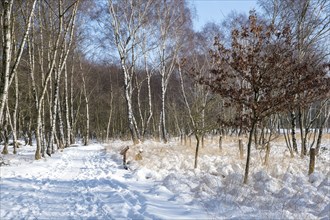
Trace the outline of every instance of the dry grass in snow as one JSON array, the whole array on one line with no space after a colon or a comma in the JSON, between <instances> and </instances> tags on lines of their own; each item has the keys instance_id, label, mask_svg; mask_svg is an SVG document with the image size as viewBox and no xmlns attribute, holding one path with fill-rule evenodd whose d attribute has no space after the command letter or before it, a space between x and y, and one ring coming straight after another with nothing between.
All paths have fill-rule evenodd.
<instances>
[{"instance_id":1,"label":"dry grass in snow","mask_svg":"<svg viewBox=\"0 0 330 220\"><path fill-rule=\"evenodd\" d=\"M268 165L264 165L265 150L252 149L249 183L246 185L242 185L245 165L245 158L240 160L237 137L224 137L221 152L218 145L218 138L206 138L204 146L200 150L197 169L193 169L195 149L195 140L189 141L184 145L178 140L174 140L166 144L150 141L146 141L139 145L131 147L128 153L129 166L136 179L152 179L156 181L162 181L162 185L177 195L172 199L188 202L198 201L213 218L232 218L281 219L329 219L330 207L330 163L330 135L326 134L323 140L322 150L316 160L315 172L309 176L308 173L309 157L302 158L298 156L291 158L282 137L271 144L270 159ZM116 142L108 144L108 151L118 151L125 145L130 145L130 143ZM142 160L135 160L136 155L141 151ZM246 140L244 140L244 147L246 147Z\"/></svg>"}]
</instances>

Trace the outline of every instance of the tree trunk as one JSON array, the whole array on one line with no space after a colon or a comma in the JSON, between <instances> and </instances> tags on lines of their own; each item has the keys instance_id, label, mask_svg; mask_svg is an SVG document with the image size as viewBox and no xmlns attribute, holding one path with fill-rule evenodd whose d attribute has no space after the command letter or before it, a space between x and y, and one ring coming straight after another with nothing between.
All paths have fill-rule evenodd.
<instances>
[{"instance_id":1,"label":"tree trunk","mask_svg":"<svg viewBox=\"0 0 330 220\"><path fill-rule=\"evenodd\" d=\"M198 156L199 152L200 138L198 134L195 134L196 142L195 158L194 163L194 167L196 170L198 163Z\"/></svg>"},{"instance_id":2,"label":"tree trunk","mask_svg":"<svg viewBox=\"0 0 330 220\"><path fill-rule=\"evenodd\" d=\"M113 92L111 87L110 96L110 104L109 109L110 107L108 121L107 125L106 136L106 141L110 141L109 140L110 126L112 117L113 105Z\"/></svg>"},{"instance_id":3,"label":"tree trunk","mask_svg":"<svg viewBox=\"0 0 330 220\"><path fill-rule=\"evenodd\" d=\"M319 152L321 145L321 141L323 133L323 128L324 130L325 125L328 120L330 116L330 112L329 110L326 114L325 118L324 119L321 123L319 128L319 132L316 145L315 150L316 148L316 155L320 154L319 153Z\"/></svg>"},{"instance_id":4,"label":"tree trunk","mask_svg":"<svg viewBox=\"0 0 330 220\"><path fill-rule=\"evenodd\" d=\"M141 97L140 99L141 93L142 83L144 82L138 82L138 78L136 74L135 76L135 80L137 85L136 86L137 96L137 100L138 112L140 120L142 136L141 137L141 138L143 142L144 135L143 135L145 132L145 119L142 112ZM135 124L137 125L136 121Z\"/></svg>"},{"instance_id":5,"label":"tree trunk","mask_svg":"<svg viewBox=\"0 0 330 220\"><path fill-rule=\"evenodd\" d=\"M59 121L58 119L59 135L59 144L57 148L59 149L63 149L64 147L65 140L64 139L64 124L62 118L61 110L62 106L61 107L60 97L58 100L58 115ZM55 151L54 147L53 149L52 147L52 153L56 152Z\"/></svg>"},{"instance_id":6,"label":"tree trunk","mask_svg":"<svg viewBox=\"0 0 330 220\"><path fill-rule=\"evenodd\" d=\"M130 131L132 139L134 145L139 143L139 140L137 132L135 128L134 122L134 118L132 104L132 97L129 91L128 90L127 86L125 84L125 94L127 109L127 114L129 126Z\"/></svg>"},{"instance_id":7,"label":"tree trunk","mask_svg":"<svg viewBox=\"0 0 330 220\"><path fill-rule=\"evenodd\" d=\"M290 132L289 129L285 129L285 127L282 120L279 121L281 121L281 125L284 130L283 133L287 148L289 149L290 154L291 158L294 158L294 152L293 148L291 144L290 136Z\"/></svg>"},{"instance_id":8,"label":"tree trunk","mask_svg":"<svg viewBox=\"0 0 330 220\"><path fill-rule=\"evenodd\" d=\"M13 125L14 123L13 118L11 117L9 109L8 104L6 104L6 108L7 114L6 112L7 120L7 124L9 123L10 128L11 128L13 139L13 146L14 150L13 153L16 154L17 147L17 143L16 128L15 129ZM3 130L7 130L5 137L4 137L7 142L8 142L9 138L10 137L6 135L9 135L8 128L8 126L5 126L7 127ZM13 114L14 117L15 113L15 111ZM15 122L15 127L16 125L16 121ZM16 116L15 119L16 120ZM8 143L6 144L8 145Z\"/></svg>"},{"instance_id":9,"label":"tree trunk","mask_svg":"<svg viewBox=\"0 0 330 220\"><path fill-rule=\"evenodd\" d=\"M247 148L247 152L246 163L244 179L243 183L246 184L248 183L249 170L250 164L250 158L251 148L253 136L255 125L256 123L255 118L252 122L251 129L250 128L248 143Z\"/></svg>"},{"instance_id":10,"label":"tree trunk","mask_svg":"<svg viewBox=\"0 0 330 220\"><path fill-rule=\"evenodd\" d=\"M4 146L2 151L2 155L3 154L5 155L9 153L8 150L8 139L9 141L8 132L8 118L6 112L4 112L3 118L4 116L3 123L3 134Z\"/></svg>"},{"instance_id":11,"label":"tree trunk","mask_svg":"<svg viewBox=\"0 0 330 220\"><path fill-rule=\"evenodd\" d=\"M244 151L243 142L241 138L239 138L239 147L240 159L242 160L244 157Z\"/></svg>"},{"instance_id":12,"label":"tree trunk","mask_svg":"<svg viewBox=\"0 0 330 220\"><path fill-rule=\"evenodd\" d=\"M271 148L270 143L267 143L266 146L266 151L264 165L268 165L269 160L270 150Z\"/></svg>"},{"instance_id":13,"label":"tree trunk","mask_svg":"<svg viewBox=\"0 0 330 220\"><path fill-rule=\"evenodd\" d=\"M65 118L66 130L66 134L65 147L69 147L71 140L71 128L70 115L69 98L68 81L68 74L67 65L65 65L64 70L64 86L65 104L64 108L65 110ZM74 64L72 64L72 69L74 68Z\"/></svg>"},{"instance_id":14,"label":"tree trunk","mask_svg":"<svg viewBox=\"0 0 330 220\"><path fill-rule=\"evenodd\" d=\"M312 174L314 172L315 164L315 160L316 150L315 148L311 148L310 151L310 157L309 170L308 175Z\"/></svg>"},{"instance_id":15,"label":"tree trunk","mask_svg":"<svg viewBox=\"0 0 330 220\"><path fill-rule=\"evenodd\" d=\"M255 149L258 149L259 146L258 141L258 125L256 125L254 131L254 135Z\"/></svg>"},{"instance_id":16,"label":"tree trunk","mask_svg":"<svg viewBox=\"0 0 330 220\"><path fill-rule=\"evenodd\" d=\"M12 130L13 134L13 144L14 148L13 153L16 154L17 152L18 143L17 138L18 134L17 125L17 116L19 100L19 96L18 81L18 77L16 72L15 75L15 105L13 115L13 126Z\"/></svg>"},{"instance_id":17,"label":"tree trunk","mask_svg":"<svg viewBox=\"0 0 330 220\"><path fill-rule=\"evenodd\" d=\"M222 135L220 135L219 138L219 147L221 153L222 151Z\"/></svg>"},{"instance_id":18,"label":"tree trunk","mask_svg":"<svg viewBox=\"0 0 330 220\"><path fill-rule=\"evenodd\" d=\"M121 60L122 68L124 72L124 90L126 102L127 110L127 115L129 127L133 143L133 144L137 144L139 143L139 139L138 134L136 128L134 124L134 117L132 105L132 85L131 78L126 67L125 61L123 57Z\"/></svg>"},{"instance_id":19,"label":"tree trunk","mask_svg":"<svg viewBox=\"0 0 330 220\"><path fill-rule=\"evenodd\" d=\"M299 108L298 115L299 124L301 140L301 157L303 157L307 155L307 149L305 135L304 128L305 126L303 116L304 118L301 108Z\"/></svg>"},{"instance_id":20,"label":"tree trunk","mask_svg":"<svg viewBox=\"0 0 330 220\"><path fill-rule=\"evenodd\" d=\"M151 76L148 72L147 77L148 77L147 80L148 96L149 111L147 120L145 128L145 133L142 135L146 135L144 134L148 131L150 124L150 122L153 116L152 107L152 98L151 91L152 93L151 88Z\"/></svg>"},{"instance_id":21,"label":"tree trunk","mask_svg":"<svg viewBox=\"0 0 330 220\"><path fill-rule=\"evenodd\" d=\"M36 147L35 158L37 160L41 159L41 130L42 125L40 124L42 124L41 119L41 108L38 108L40 109L36 109L38 110L37 122L36 135L35 133L37 145ZM44 100L40 101L43 102L43 101Z\"/></svg>"},{"instance_id":22,"label":"tree trunk","mask_svg":"<svg viewBox=\"0 0 330 220\"><path fill-rule=\"evenodd\" d=\"M76 12L78 6L78 2L75 3L74 9L70 17L70 20L63 30L63 23L62 4L61 0L58 9L59 14L58 25L58 32L55 38L56 39L53 45L51 42L54 38L50 37L48 43L49 48L53 48L53 50L49 52L47 57L48 61L47 72L45 78L43 73L42 75L43 79L41 91L41 94L37 95L35 94L36 99L35 100L37 113L37 128L36 132L37 146L35 156L36 159L40 159L41 157L40 153L44 154L44 144L42 144L42 138L46 136L43 131L42 131L45 125L41 117L44 113L44 101L45 95L47 91L48 83L50 80L55 67L56 61L60 60L61 66L55 71L61 72L63 68L64 63L68 55L69 50L64 51L63 49L64 45L59 46L60 42L65 45L65 40L61 40L61 35L66 36L71 26L70 35L70 42L72 42L73 31ZM44 28L40 13L39 13L40 37L41 42L43 42L43 33L42 31ZM44 59L43 52L43 46L40 50L42 55L39 58L41 63L40 67L43 68L42 59ZM34 58L34 53L30 53L30 57ZM34 45L31 41L29 45ZM33 76L33 71L31 71L31 76ZM42 7L38 10L41 11ZM61 52L60 56L57 55ZM51 18L49 22L52 22Z\"/></svg>"},{"instance_id":23,"label":"tree trunk","mask_svg":"<svg viewBox=\"0 0 330 220\"><path fill-rule=\"evenodd\" d=\"M41 114L41 132L40 130L41 138L41 156L44 157L45 157L46 148L47 142L49 142L50 137L49 139L50 132L47 133L46 130L46 122L45 105L45 100L42 100L41 105L42 105L41 108L42 113ZM48 134L48 138L47 136Z\"/></svg>"},{"instance_id":24,"label":"tree trunk","mask_svg":"<svg viewBox=\"0 0 330 220\"><path fill-rule=\"evenodd\" d=\"M59 89L60 79L60 74L57 69L55 77L54 94L52 104L52 111L51 113L50 111L51 119L50 138L49 143L47 146L47 154L51 157L52 149L54 149L54 146L53 146L56 129L57 116L58 110ZM58 149L58 146L57 147Z\"/></svg>"},{"instance_id":25,"label":"tree trunk","mask_svg":"<svg viewBox=\"0 0 330 220\"><path fill-rule=\"evenodd\" d=\"M294 111L291 111L290 115L291 117L291 128L292 144L293 149L297 154L298 152L297 142L296 135L296 116Z\"/></svg>"},{"instance_id":26,"label":"tree trunk","mask_svg":"<svg viewBox=\"0 0 330 220\"><path fill-rule=\"evenodd\" d=\"M7 119L3 119L4 117L5 104L7 103L8 95L9 83L10 71L11 59L12 55L11 40L12 42L11 33L11 14L13 2L13 0L9 1L2 1L3 13L3 47L4 47L3 51L2 60L3 62L2 67L2 71L0 79L0 126L2 125L2 121Z\"/></svg>"},{"instance_id":27,"label":"tree trunk","mask_svg":"<svg viewBox=\"0 0 330 220\"><path fill-rule=\"evenodd\" d=\"M27 135L28 137L28 145L31 146L32 146L32 139L33 141L32 133L33 135L32 128L32 117L30 117L28 127L28 131Z\"/></svg>"},{"instance_id":28,"label":"tree trunk","mask_svg":"<svg viewBox=\"0 0 330 220\"><path fill-rule=\"evenodd\" d=\"M70 138L71 136L70 143L70 144L74 144L75 143L76 127L76 121L74 116L74 112L73 101L74 100L73 95L73 77L74 79L73 70L70 79L70 113L71 129L71 133ZM81 107L80 106L81 101L80 103L81 98L79 101L79 105L77 106ZM77 111L78 113L79 111L79 107Z\"/></svg>"},{"instance_id":29,"label":"tree trunk","mask_svg":"<svg viewBox=\"0 0 330 220\"><path fill-rule=\"evenodd\" d=\"M86 90L86 86L85 77L83 73L82 67L81 68L80 67L82 76L83 84L83 91L85 99L86 111L86 125L84 137L84 145L87 146L89 142L89 128L90 124L88 123L90 123L89 108L89 98Z\"/></svg>"},{"instance_id":30,"label":"tree trunk","mask_svg":"<svg viewBox=\"0 0 330 220\"><path fill-rule=\"evenodd\" d=\"M31 26L31 22L33 14L36 4L37 0L34 0L26 23L26 28L21 42L19 47L18 54L17 52L11 71L10 69L12 58L12 50L11 45L12 41L11 32L11 16L12 12L13 0L8 0L6 1L2 1L3 15L3 45L4 47L2 61L3 59L3 70L0 76L0 127L2 122L5 107L8 97L8 90L11 83L14 77L22 56L25 45L29 31Z\"/></svg>"},{"instance_id":31,"label":"tree trunk","mask_svg":"<svg viewBox=\"0 0 330 220\"><path fill-rule=\"evenodd\" d=\"M167 143L168 140L167 139L166 125L165 108L165 102L166 86L164 77L162 75L162 86L161 103L160 121L159 123L160 123L159 129L160 127L160 132L159 130L161 140L165 143Z\"/></svg>"}]
</instances>

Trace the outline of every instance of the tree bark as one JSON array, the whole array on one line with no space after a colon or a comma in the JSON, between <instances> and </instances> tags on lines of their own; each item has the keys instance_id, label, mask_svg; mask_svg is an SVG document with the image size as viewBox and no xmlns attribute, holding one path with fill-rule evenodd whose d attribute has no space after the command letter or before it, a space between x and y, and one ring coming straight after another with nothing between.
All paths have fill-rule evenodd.
<instances>
[{"instance_id":1,"label":"tree bark","mask_svg":"<svg viewBox=\"0 0 330 220\"><path fill-rule=\"evenodd\" d=\"M62 117L61 108L62 108L60 98L58 100L58 110L57 115L58 113L58 117L59 121L58 119L59 135L59 145L56 147L59 149L63 149L64 147L65 142L64 137L64 125ZM52 150L52 154L55 153L55 149L53 147Z\"/></svg>"},{"instance_id":2,"label":"tree bark","mask_svg":"<svg viewBox=\"0 0 330 220\"><path fill-rule=\"evenodd\" d=\"M107 126L106 135L106 141L110 141L109 140L110 127L112 118L113 106L113 92L111 87L110 91L111 89L110 94L110 103L109 110L110 108L109 113Z\"/></svg>"},{"instance_id":3,"label":"tree bark","mask_svg":"<svg viewBox=\"0 0 330 220\"><path fill-rule=\"evenodd\" d=\"M11 13L13 4L13 0L9 0L11 1L2 1L3 13L3 45L4 45L2 61L3 61L2 68L2 72L0 80L0 127L2 124L5 107L6 102L7 103L9 85L10 71L11 59L12 53L11 40L12 42L11 31Z\"/></svg>"},{"instance_id":4,"label":"tree bark","mask_svg":"<svg viewBox=\"0 0 330 220\"><path fill-rule=\"evenodd\" d=\"M19 131L17 125L17 116L18 112L19 98L18 79L17 72L15 75L15 105L13 115L12 129L13 135L13 144L14 148L13 153L15 154L17 153L18 141L18 133Z\"/></svg>"},{"instance_id":5,"label":"tree bark","mask_svg":"<svg viewBox=\"0 0 330 220\"><path fill-rule=\"evenodd\" d=\"M245 170L244 179L243 183L246 184L248 183L249 170L250 166L250 158L251 148L253 136L255 125L256 124L256 120L254 119L253 118L251 127L250 129L248 142L247 149L246 163Z\"/></svg>"},{"instance_id":6,"label":"tree bark","mask_svg":"<svg viewBox=\"0 0 330 220\"><path fill-rule=\"evenodd\" d=\"M9 87L16 74L17 69L21 59L29 31L31 26L31 22L33 14L36 4L37 0L34 0L27 20L26 27L25 31L13 64L12 69L10 69L12 58L12 50L11 45L12 41L11 30L11 24L12 26L11 17L13 4L14 0L8 0L2 1L3 13L3 43L4 47L3 54L3 70L0 76L0 127L2 122L5 107L8 97L8 93Z\"/></svg>"},{"instance_id":7,"label":"tree bark","mask_svg":"<svg viewBox=\"0 0 330 220\"><path fill-rule=\"evenodd\" d=\"M83 69L81 64L80 62L80 67L81 75L83 83L82 88L83 86L83 91L85 100L86 110L86 119L85 117L86 122L84 136L84 144L86 147L89 143L89 129L90 123L89 106L89 95L87 93L85 77L83 71Z\"/></svg>"},{"instance_id":8,"label":"tree bark","mask_svg":"<svg viewBox=\"0 0 330 220\"><path fill-rule=\"evenodd\" d=\"M65 115L66 133L65 148L68 147L69 147L71 140L71 128L70 115L69 98L68 80L68 74L67 65L65 65L64 70L64 87L65 105L64 107L65 111ZM72 68L74 68L74 64L72 64ZM74 61L74 58L73 59Z\"/></svg>"},{"instance_id":9,"label":"tree bark","mask_svg":"<svg viewBox=\"0 0 330 220\"><path fill-rule=\"evenodd\" d=\"M222 135L220 135L219 138L219 149L221 153L222 151Z\"/></svg>"},{"instance_id":10,"label":"tree bark","mask_svg":"<svg viewBox=\"0 0 330 220\"><path fill-rule=\"evenodd\" d=\"M243 146L243 142L241 138L239 138L239 147L240 159L243 159L244 158L244 154L243 150L244 150Z\"/></svg>"},{"instance_id":11,"label":"tree bark","mask_svg":"<svg viewBox=\"0 0 330 220\"><path fill-rule=\"evenodd\" d=\"M290 115L291 117L291 129L292 145L293 149L297 154L298 152L297 142L296 135L296 115L294 111L291 111Z\"/></svg>"},{"instance_id":12,"label":"tree bark","mask_svg":"<svg viewBox=\"0 0 330 220\"><path fill-rule=\"evenodd\" d=\"M194 167L196 170L198 163L198 156L199 152L200 138L198 134L195 134L196 142L195 156L194 163Z\"/></svg>"},{"instance_id":13,"label":"tree bark","mask_svg":"<svg viewBox=\"0 0 330 220\"><path fill-rule=\"evenodd\" d=\"M264 165L268 165L269 161L270 151L271 148L270 143L267 143L266 146L266 151Z\"/></svg>"},{"instance_id":14,"label":"tree bark","mask_svg":"<svg viewBox=\"0 0 330 220\"><path fill-rule=\"evenodd\" d=\"M160 135L160 139L165 143L167 143L168 139L167 141L166 121L165 112L165 98L167 87L167 85L165 77L163 74L166 74L164 73L162 74L161 89L162 93L161 94L161 104L160 121L160 127L159 125L160 130L159 131ZM165 70L165 65L164 68Z\"/></svg>"},{"instance_id":15,"label":"tree bark","mask_svg":"<svg viewBox=\"0 0 330 220\"><path fill-rule=\"evenodd\" d=\"M5 155L9 153L8 150L8 143L9 139L8 132L8 118L6 113L6 111L4 115L3 130L3 138L4 144L3 148L2 153L3 154Z\"/></svg>"},{"instance_id":16,"label":"tree bark","mask_svg":"<svg viewBox=\"0 0 330 220\"><path fill-rule=\"evenodd\" d=\"M76 133L76 121L74 115L74 109L73 104L74 100L73 95L73 82L74 74L73 76L73 71L72 69L70 80L70 115L71 127L70 144L74 144L75 143ZM79 99L79 102L77 112L79 112L80 106L80 100L82 99Z\"/></svg>"},{"instance_id":17,"label":"tree bark","mask_svg":"<svg viewBox=\"0 0 330 220\"><path fill-rule=\"evenodd\" d=\"M310 157L309 170L308 175L312 174L314 172L315 164L315 160L316 150L315 148L311 148L310 151Z\"/></svg>"},{"instance_id":18,"label":"tree bark","mask_svg":"<svg viewBox=\"0 0 330 220\"><path fill-rule=\"evenodd\" d=\"M326 112L325 114L326 114L323 120L322 120L320 125L318 129L319 131L316 145L315 150L316 148L316 155L320 154L319 153L319 152L321 145L321 141L323 133L323 130L327 121L328 121L330 116L330 112L328 108L327 114ZM327 111L327 108L326 109Z\"/></svg>"}]
</instances>

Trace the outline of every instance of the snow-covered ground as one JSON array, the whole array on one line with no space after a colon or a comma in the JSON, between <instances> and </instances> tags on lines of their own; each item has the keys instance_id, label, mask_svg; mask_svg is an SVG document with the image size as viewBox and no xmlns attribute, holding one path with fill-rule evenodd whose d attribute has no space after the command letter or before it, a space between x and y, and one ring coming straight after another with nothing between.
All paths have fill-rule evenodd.
<instances>
[{"instance_id":1,"label":"snow-covered ground","mask_svg":"<svg viewBox=\"0 0 330 220\"><path fill-rule=\"evenodd\" d=\"M0 191L0 219L191 219L330 219L330 141L326 138L321 153L317 160L314 174L307 176L309 158L290 158L284 143L279 142L272 145L270 161L266 167L262 163L265 152L253 149L249 181L247 185L242 184L245 160L240 160L237 145L231 138L224 139L223 152L219 151L216 141L207 140L205 147L200 150L198 169L193 169L195 147L184 146L174 140L166 145L151 140L130 148L128 152L128 170L124 169L120 152L125 146L131 146L131 142L116 141L106 144L92 144L88 146L74 146L38 161L33 161L35 146L21 146L18 155L6 155L2 157L11 164L0 167L1 174ZM142 160L134 160L141 149Z\"/></svg>"}]
</instances>

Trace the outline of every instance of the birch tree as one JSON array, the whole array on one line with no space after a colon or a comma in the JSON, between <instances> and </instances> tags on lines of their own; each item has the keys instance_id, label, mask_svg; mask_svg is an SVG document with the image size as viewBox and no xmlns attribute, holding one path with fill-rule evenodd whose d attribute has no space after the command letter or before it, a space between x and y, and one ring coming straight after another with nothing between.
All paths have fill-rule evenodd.
<instances>
[{"instance_id":1,"label":"birch tree","mask_svg":"<svg viewBox=\"0 0 330 220\"><path fill-rule=\"evenodd\" d=\"M157 52L159 66L158 71L161 77L161 107L159 119L159 136L162 141L166 143L167 141L166 118L166 108L165 110L166 102L166 93L170 78L175 69L175 65L178 58L178 55L184 46L188 36L190 35L189 30L191 26L190 14L187 8L185 1L181 0L166 0L162 1L159 1L157 5L156 12L157 25L159 26L159 30L156 37L159 40Z\"/></svg>"},{"instance_id":2,"label":"birch tree","mask_svg":"<svg viewBox=\"0 0 330 220\"><path fill-rule=\"evenodd\" d=\"M82 66L81 59L79 64L80 66L80 70L82 81L82 92L84 96L86 109L85 117L86 123L84 131L84 141L83 141L85 146L87 146L89 144L90 128L90 123L89 102L90 98L89 100L90 95L87 90L86 85L86 78L85 73Z\"/></svg>"},{"instance_id":3,"label":"birch tree","mask_svg":"<svg viewBox=\"0 0 330 220\"><path fill-rule=\"evenodd\" d=\"M146 77L140 82L138 90L138 95L137 93L138 99L139 111L141 123L141 134L143 139L144 139L149 128L151 120L153 117L152 91L151 86L151 78L155 72L155 67L151 64L153 60L151 57L154 51L156 43L156 39L154 39L152 35L156 29L156 25L152 24L144 25L144 29L141 33L139 37L141 40L140 48L143 59L142 58L143 67ZM141 93L141 88L146 80L147 88L148 106L145 114L142 112L141 105L140 97ZM146 115L145 118L143 115Z\"/></svg>"},{"instance_id":4,"label":"birch tree","mask_svg":"<svg viewBox=\"0 0 330 220\"><path fill-rule=\"evenodd\" d=\"M44 121L44 111L45 95L48 90L50 80L54 71L58 73L62 71L69 52L70 47L66 48L64 45L72 41L72 39L74 28L74 23L79 1L76 1L69 5L63 8L63 3L61 0L58 4L48 5L42 1L39 5L38 33L40 43L35 50L35 35L31 35L29 42L30 72L33 88L33 94L35 101L35 107L37 114L37 119L36 136L37 146L35 155L35 159L40 159L42 154L44 153L45 143L42 143L45 136ZM37 74L35 66L35 58L38 57L38 68L40 72L42 80L40 89L37 89L35 75ZM57 109L53 108L51 121L51 124L54 124L54 114L57 114ZM52 125L50 139L49 143L52 143L54 133L53 131L54 127ZM48 144L47 149L47 154L51 155L52 149L51 144ZM53 50L45 50L47 44ZM53 7L56 7L58 14L52 14L56 12ZM57 105L57 99L52 104ZM59 19L52 19L53 16L57 17ZM45 20L46 17L51 20ZM55 32L55 36L53 35L53 31ZM44 16L48 13L48 16ZM48 26L51 29L47 29ZM56 30L52 29L56 27Z\"/></svg>"},{"instance_id":5,"label":"birch tree","mask_svg":"<svg viewBox=\"0 0 330 220\"><path fill-rule=\"evenodd\" d=\"M133 90L133 81L136 69L136 58L137 44L139 43L138 34L144 24L147 20L154 0L149 0L145 1L139 0L126 0L122 1L108 0L108 8L110 16L110 21L114 42L119 56L120 62L124 77L124 89L127 111L128 125L134 145L138 143L140 138L140 133L137 126L132 102Z\"/></svg>"},{"instance_id":6,"label":"birch tree","mask_svg":"<svg viewBox=\"0 0 330 220\"><path fill-rule=\"evenodd\" d=\"M2 6L2 20L1 24L3 25L3 59L2 71L0 77L0 126L2 126L3 116L8 99L8 94L9 88L16 75L17 69L22 57L23 51L25 47L27 36L30 30L31 22L34 12L37 0L31 1L27 1L25 6L29 8L28 16L26 20L23 34L18 48L17 53L14 54L12 48L13 38L12 34L13 20L13 10L14 0L5 0L1 2Z\"/></svg>"},{"instance_id":7,"label":"birch tree","mask_svg":"<svg viewBox=\"0 0 330 220\"><path fill-rule=\"evenodd\" d=\"M50 134L50 139L49 143L47 147L47 154L49 155L54 152L53 141L55 134L55 128L57 117L60 113L58 110L59 106L59 88L61 80L61 76L65 67L68 55L70 51L72 42L73 40L73 36L75 28L75 23L78 6L79 1L75 1L73 4L64 6L63 1L64 0L60 0L58 5L59 17L60 20L59 25L59 30L65 30L61 34L61 38L62 42L59 53L58 52L58 57L54 57L53 59L58 59L55 70L54 94L54 97L52 109L52 118ZM71 8L71 13L67 16L64 14L68 12ZM63 128L60 133L63 138Z\"/></svg>"}]
</instances>

